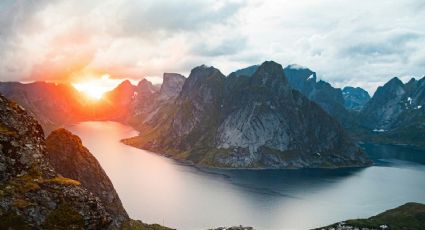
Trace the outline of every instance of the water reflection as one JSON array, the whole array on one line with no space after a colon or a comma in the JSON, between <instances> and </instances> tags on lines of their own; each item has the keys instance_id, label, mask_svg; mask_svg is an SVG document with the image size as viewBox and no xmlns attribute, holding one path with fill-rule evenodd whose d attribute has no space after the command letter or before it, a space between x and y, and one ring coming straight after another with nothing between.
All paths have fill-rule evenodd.
<instances>
[{"instance_id":1,"label":"water reflection","mask_svg":"<svg viewBox=\"0 0 425 230\"><path fill-rule=\"evenodd\" d=\"M321 170L316 169L296 170L213 170L186 166L149 152L123 145L119 140L137 134L132 128L113 122L86 122L70 127L71 131L79 135L85 144L99 161L111 179L124 205L131 217L150 223L159 223L182 229L205 229L218 226L243 224L253 226L259 229L305 229L324 225L348 218L366 217L409 201L425 202L425 166L414 162L424 156L423 152L382 146L364 146L373 159L377 159L378 163L374 167L351 169Z\"/></svg>"}]
</instances>

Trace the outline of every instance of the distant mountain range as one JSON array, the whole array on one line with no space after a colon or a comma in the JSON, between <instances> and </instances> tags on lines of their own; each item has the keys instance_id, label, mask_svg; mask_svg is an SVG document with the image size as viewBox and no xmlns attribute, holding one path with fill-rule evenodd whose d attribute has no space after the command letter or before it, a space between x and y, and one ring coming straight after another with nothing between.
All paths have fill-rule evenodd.
<instances>
[{"instance_id":1,"label":"distant mountain range","mask_svg":"<svg viewBox=\"0 0 425 230\"><path fill-rule=\"evenodd\" d=\"M129 124L141 132L140 136L124 141L128 144L161 152L174 158L198 164L219 167L273 167L277 168L322 167L333 167L353 165L368 165L367 161L354 143L361 141L397 144L405 144L425 147L425 95L425 80L411 80L405 84L396 77L378 89L371 99L366 90L347 86L341 90L322 80L317 80L316 72L298 65L290 65L284 68L273 62L266 62L261 65L254 65L234 72L225 77L219 70L212 67L201 66L194 68L188 78L176 73L165 73L163 83L159 89L146 80L140 81L136 87L127 80L105 95L101 101L88 103L81 99L81 94L68 85L38 82L29 84L12 82L0 83L0 93L18 102L37 118L47 131L74 122L88 120L114 120Z\"/></svg>"}]
</instances>

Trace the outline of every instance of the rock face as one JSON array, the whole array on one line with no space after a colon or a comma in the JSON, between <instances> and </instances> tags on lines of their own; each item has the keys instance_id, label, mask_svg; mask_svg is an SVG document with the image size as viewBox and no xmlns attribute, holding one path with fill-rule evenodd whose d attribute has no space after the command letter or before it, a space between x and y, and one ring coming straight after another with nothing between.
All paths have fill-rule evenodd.
<instances>
[{"instance_id":1,"label":"rock face","mask_svg":"<svg viewBox=\"0 0 425 230\"><path fill-rule=\"evenodd\" d=\"M363 108L360 115L363 125L373 132L375 137L381 141L398 144L408 144L425 147L425 78L418 80L412 79L405 84L397 78L393 78L383 86L379 87L369 102Z\"/></svg>"},{"instance_id":2,"label":"rock face","mask_svg":"<svg viewBox=\"0 0 425 230\"><path fill-rule=\"evenodd\" d=\"M385 129L389 127L404 110L404 104L400 102L407 99L406 90L403 83L399 78L393 78L387 83L383 86L378 88L370 101L366 105L362 111L362 115L363 113L367 119L368 125L377 129Z\"/></svg>"},{"instance_id":3,"label":"rock face","mask_svg":"<svg viewBox=\"0 0 425 230\"><path fill-rule=\"evenodd\" d=\"M159 95L161 99L167 100L171 99L175 99L179 94L181 90L186 79L185 77L179 74L175 73L164 73L163 78L163 83L160 89Z\"/></svg>"},{"instance_id":4,"label":"rock face","mask_svg":"<svg viewBox=\"0 0 425 230\"><path fill-rule=\"evenodd\" d=\"M18 105L0 95L0 226L8 228L21 229L71 229L101 229L108 228L112 221L111 215L106 210L101 201L77 181L62 177L55 171L45 159L46 151L43 132L41 126Z\"/></svg>"},{"instance_id":5,"label":"rock face","mask_svg":"<svg viewBox=\"0 0 425 230\"><path fill-rule=\"evenodd\" d=\"M360 111L364 106L370 99L370 97L369 93L365 90L359 87L356 87L356 88L348 86L349 87L344 87L342 93L343 93L344 103L345 107L350 110Z\"/></svg>"},{"instance_id":6,"label":"rock face","mask_svg":"<svg viewBox=\"0 0 425 230\"><path fill-rule=\"evenodd\" d=\"M161 108L173 103L179 94L181 90L186 79L185 77L179 74L175 73L164 73L163 80L160 90L155 92L151 90L149 94L146 94L142 97L138 97L136 101L133 105L131 115L128 120L131 125L136 128L140 130L145 126L149 126L155 123L159 118L159 112ZM150 84L153 87L148 87L150 88L154 87Z\"/></svg>"},{"instance_id":7,"label":"rock face","mask_svg":"<svg viewBox=\"0 0 425 230\"><path fill-rule=\"evenodd\" d=\"M350 115L344 106L344 100L342 92L340 89L332 87L329 83L321 80L317 82L317 77L315 72L306 67L294 64L284 67L283 72L287 79L290 87L301 92L304 96L320 105L325 111L338 120L341 124L345 125L350 122ZM240 76L252 76L259 67L259 65L255 65L234 72L233 74Z\"/></svg>"},{"instance_id":8,"label":"rock face","mask_svg":"<svg viewBox=\"0 0 425 230\"><path fill-rule=\"evenodd\" d=\"M177 159L186 160L202 165L217 167L248 168L288 168L362 166L370 164L364 154L354 145L350 141L337 121L330 116L318 106L290 87L280 64L272 62L265 62L250 76L244 76L233 73L227 78L218 70L212 67L201 66L193 69L175 102L160 109L156 120L142 130L141 136L126 140L125 143L167 154Z\"/></svg>"},{"instance_id":9,"label":"rock face","mask_svg":"<svg viewBox=\"0 0 425 230\"><path fill-rule=\"evenodd\" d=\"M98 162L87 149L83 146L79 137L64 129L59 129L52 132L46 139L47 151L47 158L49 162L56 170L60 174L65 177L79 181L88 190L101 199L108 213L110 213L113 220L113 224L117 228L122 225L123 222L129 219L128 215L123 207L119 198L111 182Z\"/></svg>"},{"instance_id":10,"label":"rock face","mask_svg":"<svg viewBox=\"0 0 425 230\"><path fill-rule=\"evenodd\" d=\"M344 125L349 122L350 115L344 106L344 100L342 92L340 88L335 88L327 82L321 80L317 81L316 73L309 69L308 68L296 65L290 65L284 68L285 75L288 79L290 85L295 89L301 92L305 96L319 105L328 113L339 121Z\"/></svg>"}]
</instances>

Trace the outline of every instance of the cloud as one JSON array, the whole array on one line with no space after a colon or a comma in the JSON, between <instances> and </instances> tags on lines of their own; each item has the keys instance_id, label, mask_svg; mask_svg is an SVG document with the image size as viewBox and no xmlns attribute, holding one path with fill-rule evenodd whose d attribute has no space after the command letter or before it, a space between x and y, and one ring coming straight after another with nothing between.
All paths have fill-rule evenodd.
<instances>
[{"instance_id":1,"label":"cloud","mask_svg":"<svg viewBox=\"0 0 425 230\"><path fill-rule=\"evenodd\" d=\"M208 33L218 25L222 26L230 23L231 19L243 6L242 1L223 0L191 1L154 1L118 0L73 1L69 0L47 1L28 1L20 0L0 2L0 26L0 49L0 80L64 80L85 69L89 69L99 72L109 72L115 77L129 77L140 78L150 74L160 76L165 69L176 71L187 71L188 66L183 63L189 63L188 59L194 58L197 54L190 53L192 46L190 39Z\"/></svg>"},{"instance_id":2,"label":"cloud","mask_svg":"<svg viewBox=\"0 0 425 230\"><path fill-rule=\"evenodd\" d=\"M284 65L294 63L306 66L316 71L320 78L338 86L352 85L365 87L372 93L378 85L395 76L425 76L425 33L423 26L425 5L422 0L391 1L383 0L361 0L354 2L334 0L315 1L311 0L298 1L282 0L151 0L147 1L127 0L104 0L82 1L61 0L53 1L7 0L0 3L0 80L63 80L85 71L107 73L116 78L130 77L136 79L147 76L158 77L164 72L179 72L187 75L194 66L202 64L212 65L227 73L246 66L260 63L265 60L274 60Z\"/></svg>"}]
</instances>

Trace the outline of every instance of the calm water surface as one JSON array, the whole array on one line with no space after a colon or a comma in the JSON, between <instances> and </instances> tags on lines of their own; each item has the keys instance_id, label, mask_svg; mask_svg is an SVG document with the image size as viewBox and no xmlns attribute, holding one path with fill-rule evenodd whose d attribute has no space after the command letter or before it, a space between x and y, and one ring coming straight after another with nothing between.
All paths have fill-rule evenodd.
<instances>
[{"instance_id":1,"label":"calm water surface","mask_svg":"<svg viewBox=\"0 0 425 230\"><path fill-rule=\"evenodd\" d=\"M138 134L130 127L114 122L85 122L69 127L70 130L81 137L84 144L98 160L112 181L126 209L131 217L149 223L158 223L180 229L205 229L215 227L241 225L252 226L258 229L306 229L325 225L349 218L367 217L410 201L425 202L425 152L409 149L405 147L370 145L363 146L372 159L376 162L375 166L362 169L316 170L206 170L178 164L174 161L147 151L136 149L120 143L120 139Z\"/></svg>"}]
</instances>

